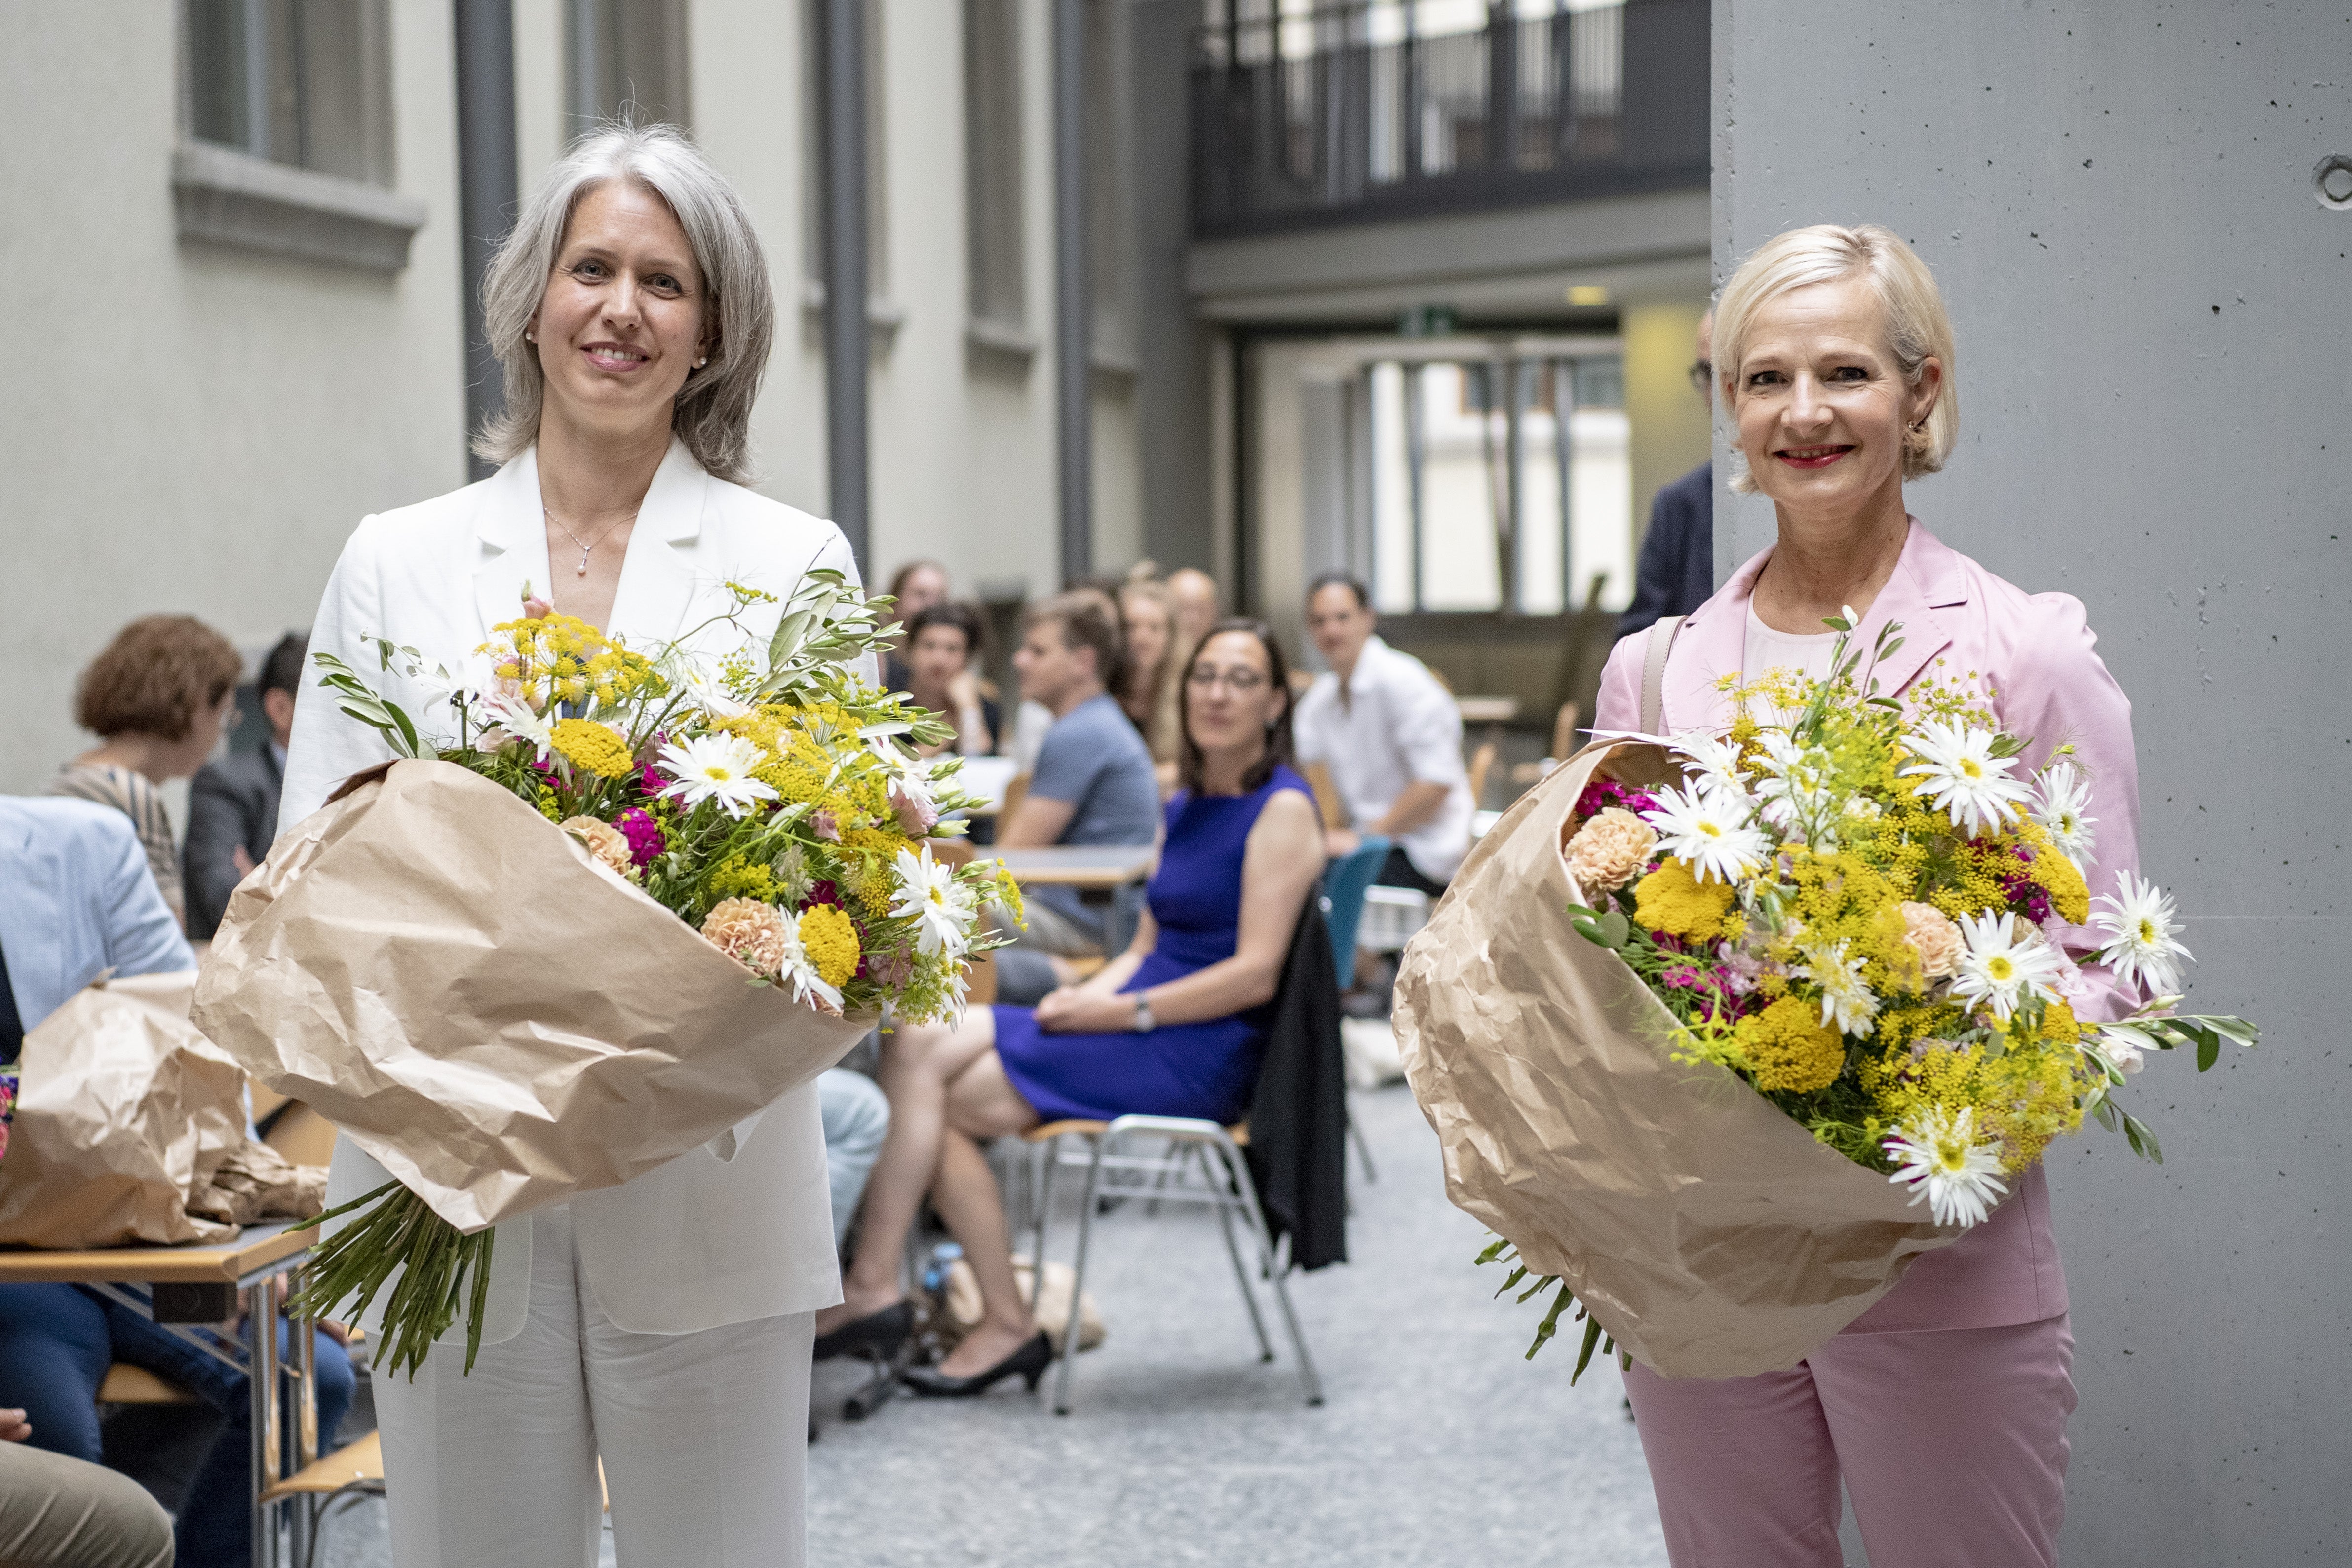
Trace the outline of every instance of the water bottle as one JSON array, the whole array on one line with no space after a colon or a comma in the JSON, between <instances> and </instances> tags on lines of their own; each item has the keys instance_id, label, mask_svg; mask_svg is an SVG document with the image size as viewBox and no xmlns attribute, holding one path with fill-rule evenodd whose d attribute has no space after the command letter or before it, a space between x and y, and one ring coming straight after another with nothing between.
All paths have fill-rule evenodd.
<instances>
[{"instance_id":1,"label":"water bottle","mask_svg":"<svg viewBox=\"0 0 2352 1568\"><path fill-rule=\"evenodd\" d=\"M963 1256L963 1249L959 1243L950 1240L935 1244L922 1276L922 1285L925 1291L935 1301L944 1306L949 1277L952 1264Z\"/></svg>"}]
</instances>

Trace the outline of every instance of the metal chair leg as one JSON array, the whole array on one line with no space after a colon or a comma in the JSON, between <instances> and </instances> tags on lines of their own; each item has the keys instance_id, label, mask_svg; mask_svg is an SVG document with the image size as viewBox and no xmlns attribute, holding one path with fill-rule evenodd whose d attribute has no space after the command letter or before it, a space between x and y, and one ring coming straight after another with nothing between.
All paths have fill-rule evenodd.
<instances>
[{"instance_id":1,"label":"metal chair leg","mask_svg":"<svg viewBox=\"0 0 2352 1568\"><path fill-rule=\"evenodd\" d=\"M1032 1261L1036 1279L1042 1280L1045 1254L1045 1250L1055 1171L1059 1162L1060 1138L1055 1137L1037 1145L1043 1165L1033 1164L1031 1191L1034 1205Z\"/></svg>"},{"instance_id":2,"label":"metal chair leg","mask_svg":"<svg viewBox=\"0 0 2352 1568\"><path fill-rule=\"evenodd\" d=\"M1348 1137L1354 1146L1367 1183L1377 1183L1378 1176L1367 1142L1354 1120L1351 1106L1348 1110L1346 1119L1346 1130Z\"/></svg>"},{"instance_id":3,"label":"metal chair leg","mask_svg":"<svg viewBox=\"0 0 2352 1568\"><path fill-rule=\"evenodd\" d=\"M1261 1362L1272 1362L1276 1356L1234 1232L1233 1211L1240 1206L1228 1183L1213 1170L1203 1145L1194 1142L1191 1149L1202 1165L1203 1179L1213 1184L1220 1198L1214 1206L1223 1239L1261 1353Z\"/></svg>"},{"instance_id":4,"label":"metal chair leg","mask_svg":"<svg viewBox=\"0 0 2352 1568\"><path fill-rule=\"evenodd\" d=\"M1091 1229L1108 1134L1092 1136L1093 1153L1078 1225L1070 1323L1066 1330L1055 1380L1055 1407L1056 1415L1066 1416L1070 1409L1069 1394L1073 1363L1077 1353L1079 1323ZM1036 1276L1042 1291L1042 1260Z\"/></svg>"},{"instance_id":5,"label":"metal chair leg","mask_svg":"<svg viewBox=\"0 0 2352 1568\"><path fill-rule=\"evenodd\" d=\"M1265 1269L1273 1281L1278 1303L1298 1362L1301 1380L1309 1406L1321 1406L1324 1398L1287 1287L1285 1270L1275 1250L1245 1162L1237 1147L1228 1139L1219 1140L1218 1152L1233 1176L1260 1250Z\"/></svg>"}]
</instances>

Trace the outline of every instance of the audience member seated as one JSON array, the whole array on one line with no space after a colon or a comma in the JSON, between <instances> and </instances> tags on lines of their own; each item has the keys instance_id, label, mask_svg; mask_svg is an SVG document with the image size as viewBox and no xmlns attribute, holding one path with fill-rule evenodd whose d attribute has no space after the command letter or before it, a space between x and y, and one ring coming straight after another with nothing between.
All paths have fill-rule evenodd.
<instances>
[{"instance_id":1,"label":"audience member seated","mask_svg":"<svg viewBox=\"0 0 2352 1568\"><path fill-rule=\"evenodd\" d=\"M904 628L911 628L912 620L925 609L949 601L952 588L945 568L935 560L919 559L902 564L891 579L888 593L897 601L888 614ZM881 674L885 690L908 691L909 675L904 653L907 632L902 632L899 642L885 651Z\"/></svg>"},{"instance_id":2,"label":"audience member seated","mask_svg":"<svg viewBox=\"0 0 2352 1568\"><path fill-rule=\"evenodd\" d=\"M234 889L268 853L277 832L283 768L296 700L300 689L307 652L307 636L289 632L264 658L258 680L258 699L269 728L268 739L258 753L232 752L205 764L194 777L190 792L188 830L183 853L190 936L202 941L214 937Z\"/></svg>"},{"instance_id":3,"label":"audience member seated","mask_svg":"<svg viewBox=\"0 0 2352 1568\"><path fill-rule=\"evenodd\" d=\"M157 786L195 773L217 745L243 671L243 659L225 638L192 617L151 615L128 624L81 674L76 695L76 722L101 737L101 744L69 762L49 784L46 793L84 799L122 812L134 824L163 899L184 931L188 922L174 831Z\"/></svg>"},{"instance_id":4,"label":"audience member seated","mask_svg":"<svg viewBox=\"0 0 2352 1568\"><path fill-rule=\"evenodd\" d=\"M1378 882L1439 896L1468 851L1474 808L1463 758L1461 715L1451 695L1420 661L1381 640L1365 587L1351 578L1333 572L1315 580L1307 603L1309 632L1330 669L1315 679L1298 703L1297 742L1300 759L1326 767L1351 825L1327 831L1327 852L1335 859L1354 852L1365 836L1387 838L1393 845Z\"/></svg>"},{"instance_id":5,"label":"audience member seated","mask_svg":"<svg viewBox=\"0 0 2352 1568\"><path fill-rule=\"evenodd\" d=\"M79 1286L51 1283L0 1284L0 1390L24 1405L36 1448L96 1463L101 1457L96 1398L110 1365L118 1361L144 1367L204 1401L226 1418L192 1485L176 1526L180 1568L239 1568L250 1561L249 1414L247 1377L135 1312ZM0 798L0 1061L17 1058L24 1035L102 972L132 975L194 968L194 957L161 896L130 824L118 812L79 800ZM335 1331L320 1330L317 1343L318 1402L322 1439L332 1434L354 1391L353 1374ZM279 1322L282 1348L289 1330Z\"/></svg>"},{"instance_id":6,"label":"audience member seated","mask_svg":"<svg viewBox=\"0 0 2352 1568\"><path fill-rule=\"evenodd\" d=\"M1222 622L1195 652L1184 673L1182 788L1165 808L1166 843L1137 936L1127 952L1081 985L1055 990L1036 1006L974 1009L961 1025L905 1028L883 1039L880 1077L892 1106L891 1130L871 1183L842 1305L819 1315L819 1331L886 1340L909 1318L899 1275L905 1242L925 1192L971 1263L983 1298L985 1319L939 1366L905 1375L920 1394L973 1396L1010 1375L1036 1380L1050 1354L1015 1287L1005 1214L982 1143L1053 1120L1142 1113L1234 1121L1244 1114L1262 1058L1275 999L1299 915L1323 872L1316 807L1307 783L1290 768L1289 691L1284 660L1269 631L1255 622Z\"/></svg>"},{"instance_id":7,"label":"audience member seated","mask_svg":"<svg viewBox=\"0 0 2352 1568\"><path fill-rule=\"evenodd\" d=\"M1180 656L1188 655L1221 616L1219 591L1213 579L1200 569L1186 567L1171 573L1166 580L1175 613L1175 645L1181 652Z\"/></svg>"},{"instance_id":8,"label":"audience member seated","mask_svg":"<svg viewBox=\"0 0 2352 1568\"><path fill-rule=\"evenodd\" d=\"M889 1123L888 1101L875 1081L852 1069L836 1067L819 1075L821 1124L826 1156L834 1231L837 1249L844 1246L869 1177L882 1148Z\"/></svg>"},{"instance_id":9,"label":"audience member seated","mask_svg":"<svg viewBox=\"0 0 2352 1568\"><path fill-rule=\"evenodd\" d=\"M978 668L984 646L984 624L977 611L963 603L932 604L908 621L905 651L908 683L902 689L914 703L947 716L956 728L956 737L950 745L919 748L926 758L949 749L966 756L988 755L995 751L1002 714L998 704L984 693Z\"/></svg>"},{"instance_id":10,"label":"audience member seated","mask_svg":"<svg viewBox=\"0 0 2352 1568\"><path fill-rule=\"evenodd\" d=\"M1146 740L1165 795L1175 788L1181 743L1176 676L1191 648L1176 646L1174 601L1165 584L1151 577L1139 577L1123 583L1118 597L1125 638L1124 668L1118 694L1121 708Z\"/></svg>"},{"instance_id":11,"label":"audience member seated","mask_svg":"<svg viewBox=\"0 0 2352 1568\"><path fill-rule=\"evenodd\" d=\"M11 1568L173 1568L173 1525L170 1516L139 1483L101 1466L29 1447L33 1430L22 1408L0 1408L0 1562Z\"/></svg>"},{"instance_id":12,"label":"audience member seated","mask_svg":"<svg viewBox=\"0 0 2352 1568\"><path fill-rule=\"evenodd\" d=\"M1120 651L1117 631L1098 591L1073 591L1033 607L1025 619L1023 642L1013 659L1024 697L1043 704L1055 718L1041 746L1022 802L998 828L997 848L1026 848L1048 845L1149 845L1157 834L1160 796L1149 749L1106 687L1119 674ZM1071 974L1054 961L1103 956L1105 911L1086 905L1072 888L1041 886L1026 895L1026 926L1016 946L997 952L1001 998L1034 1003Z\"/></svg>"}]
</instances>

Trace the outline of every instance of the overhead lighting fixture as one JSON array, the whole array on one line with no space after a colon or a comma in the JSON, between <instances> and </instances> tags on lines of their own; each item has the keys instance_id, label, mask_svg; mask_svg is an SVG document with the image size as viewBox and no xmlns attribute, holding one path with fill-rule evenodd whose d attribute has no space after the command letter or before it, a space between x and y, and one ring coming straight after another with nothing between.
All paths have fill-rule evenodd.
<instances>
[{"instance_id":1,"label":"overhead lighting fixture","mask_svg":"<svg viewBox=\"0 0 2352 1568\"><path fill-rule=\"evenodd\" d=\"M1610 302L1610 291L1606 287L1594 285L1577 285L1567 287L1564 293L1565 302L1573 307L1606 307Z\"/></svg>"}]
</instances>

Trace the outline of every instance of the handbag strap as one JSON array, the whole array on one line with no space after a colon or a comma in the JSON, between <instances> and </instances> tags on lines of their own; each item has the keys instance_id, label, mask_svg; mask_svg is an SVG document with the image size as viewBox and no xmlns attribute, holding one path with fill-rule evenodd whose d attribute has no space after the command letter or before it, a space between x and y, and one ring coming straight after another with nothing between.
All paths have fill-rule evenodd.
<instances>
[{"instance_id":1,"label":"handbag strap","mask_svg":"<svg viewBox=\"0 0 2352 1568\"><path fill-rule=\"evenodd\" d=\"M1663 720L1663 682L1669 654L1685 617L1678 615L1662 618L1651 625L1645 648L1641 700L1641 724L1643 734L1658 735Z\"/></svg>"}]
</instances>

